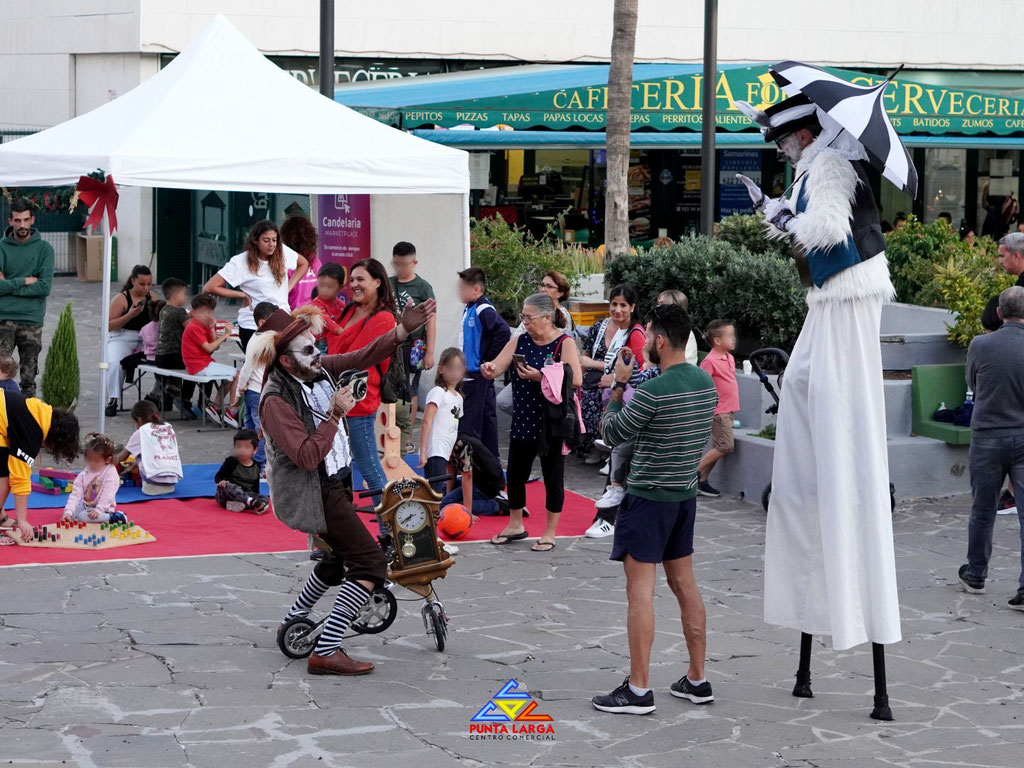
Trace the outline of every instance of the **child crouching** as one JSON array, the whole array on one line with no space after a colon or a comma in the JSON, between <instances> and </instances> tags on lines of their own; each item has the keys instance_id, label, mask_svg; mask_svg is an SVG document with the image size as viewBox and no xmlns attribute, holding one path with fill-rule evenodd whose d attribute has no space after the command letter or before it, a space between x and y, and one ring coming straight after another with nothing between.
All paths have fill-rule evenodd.
<instances>
[{"instance_id":1,"label":"child crouching","mask_svg":"<svg viewBox=\"0 0 1024 768\"><path fill-rule=\"evenodd\" d=\"M269 508L268 498L259 493L260 473L260 466L253 458L259 444L259 437L255 431L248 429L239 429L234 436L234 454L226 458L215 476L217 487L215 497L219 505L233 512L250 511L260 515L264 514Z\"/></svg>"},{"instance_id":2,"label":"child crouching","mask_svg":"<svg viewBox=\"0 0 1024 768\"><path fill-rule=\"evenodd\" d=\"M61 520L73 520L78 522L119 523L127 522L125 516L115 509L115 496L120 483L118 473L113 463L114 445L110 438L102 434L93 432L86 435L84 439L84 449L86 468L76 476Z\"/></svg>"},{"instance_id":3,"label":"child crouching","mask_svg":"<svg viewBox=\"0 0 1024 768\"><path fill-rule=\"evenodd\" d=\"M117 458L117 463L121 464L133 455L142 483L142 494L154 496L173 493L177 483L183 476L176 436L172 426L164 422L155 405L147 400L140 400L132 407L131 416L137 428Z\"/></svg>"}]
</instances>

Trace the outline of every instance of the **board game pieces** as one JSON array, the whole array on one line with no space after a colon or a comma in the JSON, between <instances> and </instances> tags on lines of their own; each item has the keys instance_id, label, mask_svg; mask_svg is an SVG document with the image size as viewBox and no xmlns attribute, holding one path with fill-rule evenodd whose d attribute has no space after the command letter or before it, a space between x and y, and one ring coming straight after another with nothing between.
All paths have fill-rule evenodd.
<instances>
[{"instance_id":1,"label":"board game pieces","mask_svg":"<svg viewBox=\"0 0 1024 768\"><path fill-rule=\"evenodd\" d=\"M154 542L155 538L152 534L133 522L116 524L60 520L55 523L33 527L33 539L28 542L21 541L20 536L12 535L8 536L16 543L22 546L82 549L102 549Z\"/></svg>"}]
</instances>

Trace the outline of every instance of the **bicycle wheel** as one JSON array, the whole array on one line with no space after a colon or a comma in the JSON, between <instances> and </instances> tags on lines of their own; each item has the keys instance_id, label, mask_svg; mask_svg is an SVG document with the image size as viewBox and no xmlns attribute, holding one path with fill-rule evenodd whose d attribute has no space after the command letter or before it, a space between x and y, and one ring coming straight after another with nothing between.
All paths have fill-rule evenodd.
<instances>
[{"instance_id":1,"label":"bicycle wheel","mask_svg":"<svg viewBox=\"0 0 1024 768\"><path fill-rule=\"evenodd\" d=\"M435 644L438 651L443 652L446 644L447 628L447 620L443 613L443 609L434 603L429 610Z\"/></svg>"},{"instance_id":2,"label":"bicycle wheel","mask_svg":"<svg viewBox=\"0 0 1024 768\"><path fill-rule=\"evenodd\" d=\"M318 634L314 631L320 626L307 618L298 617L290 620L285 623L278 635L278 644L281 651L290 658L295 659L307 658L313 652Z\"/></svg>"},{"instance_id":3,"label":"bicycle wheel","mask_svg":"<svg viewBox=\"0 0 1024 768\"><path fill-rule=\"evenodd\" d=\"M396 598L390 590L384 587L376 587L357 618L352 623L350 629L358 634L376 634L384 631L390 627L397 617L398 608Z\"/></svg>"}]
</instances>

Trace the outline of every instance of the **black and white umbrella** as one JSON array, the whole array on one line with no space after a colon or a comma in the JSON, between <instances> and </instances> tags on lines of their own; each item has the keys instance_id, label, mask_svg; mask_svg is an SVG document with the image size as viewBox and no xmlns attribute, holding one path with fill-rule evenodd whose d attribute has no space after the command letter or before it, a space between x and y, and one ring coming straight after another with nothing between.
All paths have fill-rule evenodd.
<instances>
[{"instance_id":1,"label":"black and white umbrella","mask_svg":"<svg viewBox=\"0 0 1024 768\"><path fill-rule=\"evenodd\" d=\"M898 71L879 84L872 86L857 85L829 73L818 67L794 61L784 61L769 68L770 73L782 90L789 96L801 93L830 116L846 131L859 140L873 164L881 170L882 175L913 198L917 194L918 175L910 156L889 120L882 101L887 86Z\"/></svg>"}]
</instances>

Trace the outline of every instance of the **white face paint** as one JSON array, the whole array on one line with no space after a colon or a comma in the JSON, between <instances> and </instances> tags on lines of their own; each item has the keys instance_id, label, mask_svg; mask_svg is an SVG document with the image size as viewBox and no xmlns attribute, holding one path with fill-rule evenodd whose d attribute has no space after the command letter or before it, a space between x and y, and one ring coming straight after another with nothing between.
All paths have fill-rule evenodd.
<instances>
[{"instance_id":1,"label":"white face paint","mask_svg":"<svg viewBox=\"0 0 1024 768\"><path fill-rule=\"evenodd\" d=\"M288 344L287 352L294 364L292 374L301 380L308 381L314 380L321 375L322 369L320 358L320 353L315 344L315 339L311 331L303 331Z\"/></svg>"},{"instance_id":2,"label":"white face paint","mask_svg":"<svg viewBox=\"0 0 1024 768\"><path fill-rule=\"evenodd\" d=\"M776 142L779 149L790 163L795 166L798 162L803 152L803 148L799 140L793 133L783 137Z\"/></svg>"}]
</instances>

